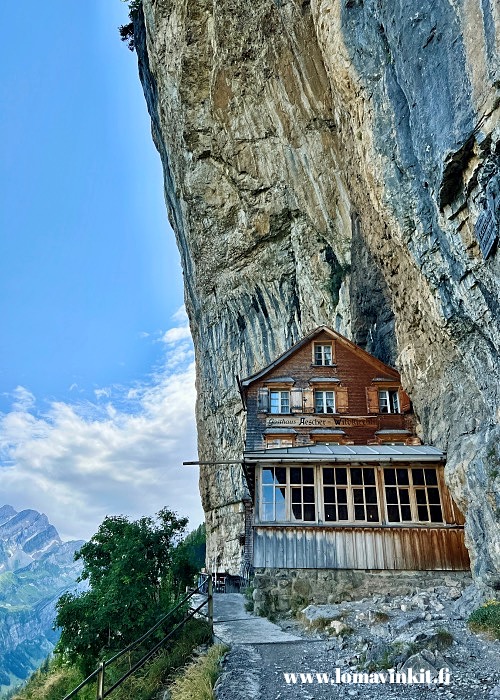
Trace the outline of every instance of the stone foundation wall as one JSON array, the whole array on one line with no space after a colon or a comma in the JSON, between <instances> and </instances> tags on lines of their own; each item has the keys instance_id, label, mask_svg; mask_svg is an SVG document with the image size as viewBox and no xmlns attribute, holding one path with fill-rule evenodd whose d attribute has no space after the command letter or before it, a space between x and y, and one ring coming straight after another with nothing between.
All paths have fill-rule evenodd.
<instances>
[{"instance_id":1,"label":"stone foundation wall","mask_svg":"<svg viewBox=\"0 0 500 700\"><path fill-rule=\"evenodd\" d=\"M441 585L455 588L459 591L473 581L470 572L458 571L426 571L358 570L274 569L256 569L253 584L254 612L264 614L279 612L296 611L310 603L325 604L360 599L375 595L407 595L413 593L418 589L426 589Z\"/></svg>"}]
</instances>

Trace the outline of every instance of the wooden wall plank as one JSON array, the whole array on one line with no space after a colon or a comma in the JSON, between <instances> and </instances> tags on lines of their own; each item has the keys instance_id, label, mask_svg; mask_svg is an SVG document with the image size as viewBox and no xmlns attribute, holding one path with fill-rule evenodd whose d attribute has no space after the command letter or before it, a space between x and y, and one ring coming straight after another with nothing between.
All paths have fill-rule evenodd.
<instances>
[{"instance_id":1,"label":"wooden wall plank","mask_svg":"<svg viewBox=\"0 0 500 700\"><path fill-rule=\"evenodd\" d=\"M321 569L465 570L470 568L468 553L465 547L463 530L458 528L354 528L262 527L256 526L254 532L254 567Z\"/></svg>"}]
</instances>

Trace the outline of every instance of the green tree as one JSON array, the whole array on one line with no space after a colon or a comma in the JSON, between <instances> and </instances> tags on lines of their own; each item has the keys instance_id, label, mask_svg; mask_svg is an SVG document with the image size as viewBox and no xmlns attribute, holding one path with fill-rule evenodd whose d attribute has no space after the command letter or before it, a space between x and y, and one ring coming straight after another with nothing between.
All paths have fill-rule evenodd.
<instances>
[{"instance_id":1,"label":"green tree","mask_svg":"<svg viewBox=\"0 0 500 700\"><path fill-rule=\"evenodd\" d=\"M172 581L174 588L178 594L182 593L186 586L191 585L196 575L205 564L206 542L206 533L205 524L203 524L190 533L178 544L173 553L172 572Z\"/></svg>"},{"instance_id":2,"label":"green tree","mask_svg":"<svg viewBox=\"0 0 500 700\"><path fill-rule=\"evenodd\" d=\"M56 651L87 673L94 668L99 659L125 646L145 632L172 606L174 598L172 570L175 549L185 531L188 518L180 518L170 510L162 509L156 519L145 517L133 522L123 516L106 517L96 533L75 555L75 559L82 559L84 566L79 581L88 581L89 589L80 593L66 593L58 600L55 626L62 630Z\"/></svg>"}]
</instances>

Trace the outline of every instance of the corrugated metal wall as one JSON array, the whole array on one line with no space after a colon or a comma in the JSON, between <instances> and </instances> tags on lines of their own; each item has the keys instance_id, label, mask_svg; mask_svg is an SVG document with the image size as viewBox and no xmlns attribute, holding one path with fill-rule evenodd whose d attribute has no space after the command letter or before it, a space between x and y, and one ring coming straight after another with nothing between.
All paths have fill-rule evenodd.
<instances>
[{"instance_id":1,"label":"corrugated metal wall","mask_svg":"<svg viewBox=\"0 0 500 700\"><path fill-rule=\"evenodd\" d=\"M348 569L439 570L468 570L470 566L468 553L465 547L463 528L347 528L257 526L254 530L254 567L291 568Z\"/></svg>"}]
</instances>

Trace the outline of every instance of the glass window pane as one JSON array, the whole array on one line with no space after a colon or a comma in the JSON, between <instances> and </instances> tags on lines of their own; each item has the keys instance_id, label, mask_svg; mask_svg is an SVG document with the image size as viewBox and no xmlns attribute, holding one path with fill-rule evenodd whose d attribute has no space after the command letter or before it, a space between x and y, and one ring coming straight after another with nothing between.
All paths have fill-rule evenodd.
<instances>
[{"instance_id":1,"label":"glass window pane","mask_svg":"<svg viewBox=\"0 0 500 700\"><path fill-rule=\"evenodd\" d=\"M423 469L412 469L412 475L413 483L415 486L419 486L424 485L424 476Z\"/></svg>"},{"instance_id":2,"label":"glass window pane","mask_svg":"<svg viewBox=\"0 0 500 700\"><path fill-rule=\"evenodd\" d=\"M368 522L378 522L379 520L378 511L378 507L379 506L370 504L371 505L367 505L366 510L366 518Z\"/></svg>"},{"instance_id":3,"label":"glass window pane","mask_svg":"<svg viewBox=\"0 0 500 700\"><path fill-rule=\"evenodd\" d=\"M409 485L409 480L408 471L405 467L405 469L397 469L397 477L398 485Z\"/></svg>"},{"instance_id":4,"label":"glass window pane","mask_svg":"<svg viewBox=\"0 0 500 700\"><path fill-rule=\"evenodd\" d=\"M291 468L290 471L290 483L293 484L298 484L302 483L301 474L301 469L299 468Z\"/></svg>"},{"instance_id":5,"label":"glass window pane","mask_svg":"<svg viewBox=\"0 0 500 700\"><path fill-rule=\"evenodd\" d=\"M275 483L282 484L286 484L286 468L276 468L275 471Z\"/></svg>"},{"instance_id":6,"label":"glass window pane","mask_svg":"<svg viewBox=\"0 0 500 700\"><path fill-rule=\"evenodd\" d=\"M325 487L324 490L324 499L325 503L335 503L335 488L331 487Z\"/></svg>"},{"instance_id":7,"label":"glass window pane","mask_svg":"<svg viewBox=\"0 0 500 700\"><path fill-rule=\"evenodd\" d=\"M307 521L315 521L316 518L315 513L315 505L310 503L304 505L304 520Z\"/></svg>"},{"instance_id":8,"label":"glass window pane","mask_svg":"<svg viewBox=\"0 0 500 700\"><path fill-rule=\"evenodd\" d=\"M299 486L299 488L293 488L291 489L292 499L292 503L301 503L302 501L302 490Z\"/></svg>"},{"instance_id":9,"label":"glass window pane","mask_svg":"<svg viewBox=\"0 0 500 700\"><path fill-rule=\"evenodd\" d=\"M390 485L396 485L396 479L395 470L393 469L384 469L384 478L385 484Z\"/></svg>"},{"instance_id":10,"label":"glass window pane","mask_svg":"<svg viewBox=\"0 0 500 700\"><path fill-rule=\"evenodd\" d=\"M405 521L410 521L412 520L411 513L411 509L409 505L403 505L402 507L401 505L401 510L402 520Z\"/></svg>"},{"instance_id":11,"label":"glass window pane","mask_svg":"<svg viewBox=\"0 0 500 700\"><path fill-rule=\"evenodd\" d=\"M356 505L354 509L355 520L359 520L364 521L365 519L365 509L363 505Z\"/></svg>"},{"instance_id":12,"label":"glass window pane","mask_svg":"<svg viewBox=\"0 0 500 700\"><path fill-rule=\"evenodd\" d=\"M429 520L427 506L422 505L418 505L418 517L420 521L424 521L424 522Z\"/></svg>"},{"instance_id":13,"label":"glass window pane","mask_svg":"<svg viewBox=\"0 0 500 700\"><path fill-rule=\"evenodd\" d=\"M388 505L387 509L388 515L388 521L391 522L400 522L400 520L399 509L397 505Z\"/></svg>"},{"instance_id":14,"label":"glass window pane","mask_svg":"<svg viewBox=\"0 0 500 700\"><path fill-rule=\"evenodd\" d=\"M336 468L335 471L336 479L336 483L339 485L347 485L347 469L345 468Z\"/></svg>"},{"instance_id":15,"label":"glass window pane","mask_svg":"<svg viewBox=\"0 0 500 700\"><path fill-rule=\"evenodd\" d=\"M397 504L398 502L397 489L395 488L387 488L386 486L386 499L387 503L392 504Z\"/></svg>"},{"instance_id":16,"label":"glass window pane","mask_svg":"<svg viewBox=\"0 0 500 700\"><path fill-rule=\"evenodd\" d=\"M429 504L440 504L439 491L437 488L428 488L427 491Z\"/></svg>"},{"instance_id":17,"label":"glass window pane","mask_svg":"<svg viewBox=\"0 0 500 700\"><path fill-rule=\"evenodd\" d=\"M307 484L314 484L314 470L311 468L303 468L302 471L302 483Z\"/></svg>"},{"instance_id":18,"label":"glass window pane","mask_svg":"<svg viewBox=\"0 0 500 700\"><path fill-rule=\"evenodd\" d=\"M275 488L275 497L276 503L280 503L285 502L286 490L284 487L278 487L280 488Z\"/></svg>"},{"instance_id":19,"label":"glass window pane","mask_svg":"<svg viewBox=\"0 0 500 700\"><path fill-rule=\"evenodd\" d=\"M262 509L262 517L264 521L267 521L274 520L274 508L273 504L263 504Z\"/></svg>"},{"instance_id":20,"label":"glass window pane","mask_svg":"<svg viewBox=\"0 0 500 700\"><path fill-rule=\"evenodd\" d=\"M426 497L425 490L423 489L419 489L415 491L415 492L417 504L426 504Z\"/></svg>"},{"instance_id":21,"label":"glass window pane","mask_svg":"<svg viewBox=\"0 0 500 700\"><path fill-rule=\"evenodd\" d=\"M337 502L340 504L347 504L347 489L339 488L337 488Z\"/></svg>"},{"instance_id":22,"label":"glass window pane","mask_svg":"<svg viewBox=\"0 0 500 700\"><path fill-rule=\"evenodd\" d=\"M330 345L326 345L324 346L323 347L323 354L324 364L327 365L331 365L332 361L332 350Z\"/></svg>"},{"instance_id":23,"label":"glass window pane","mask_svg":"<svg viewBox=\"0 0 500 700\"><path fill-rule=\"evenodd\" d=\"M376 504L377 502L377 495L376 488L372 487L366 487L365 490L365 497L366 503L372 504Z\"/></svg>"},{"instance_id":24,"label":"glass window pane","mask_svg":"<svg viewBox=\"0 0 500 700\"><path fill-rule=\"evenodd\" d=\"M348 519L348 510L347 505L339 505L338 508L338 519L342 521L347 521Z\"/></svg>"},{"instance_id":25,"label":"glass window pane","mask_svg":"<svg viewBox=\"0 0 500 700\"><path fill-rule=\"evenodd\" d=\"M355 488L357 489L353 489L353 500L355 504L360 504L364 503L364 496L363 489L361 488Z\"/></svg>"},{"instance_id":26,"label":"glass window pane","mask_svg":"<svg viewBox=\"0 0 500 700\"><path fill-rule=\"evenodd\" d=\"M303 489L303 501L306 503L315 503L314 487L306 486Z\"/></svg>"},{"instance_id":27,"label":"glass window pane","mask_svg":"<svg viewBox=\"0 0 500 700\"><path fill-rule=\"evenodd\" d=\"M264 485L262 490L263 496L263 502L269 503L273 503L274 493L275 487L272 485Z\"/></svg>"},{"instance_id":28,"label":"glass window pane","mask_svg":"<svg viewBox=\"0 0 500 700\"><path fill-rule=\"evenodd\" d=\"M276 505L276 520L280 521L284 521L286 518L286 509L285 502L283 501L281 502L277 502Z\"/></svg>"},{"instance_id":29,"label":"glass window pane","mask_svg":"<svg viewBox=\"0 0 500 700\"><path fill-rule=\"evenodd\" d=\"M382 413L388 413L389 411L389 405L388 392L385 390L380 390L379 393L379 411Z\"/></svg>"},{"instance_id":30,"label":"glass window pane","mask_svg":"<svg viewBox=\"0 0 500 700\"><path fill-rule=\"evenodd\" d=\"M443 522L443 518L442 514L441 507L437 505L431 505L429 509L430 511L430 518L431 522Z\"/></svg>"},{"instance_id":31,"label":"glass window pane","mask_svg":"<svg viewBox=\"0 0 500 700\"><path fill-rule=\"evenodd\" d=\"M369 469L365 468L363 470L364 485L374 485L375 483L375 473L374 469L370 468Z\"/></svg>"},{"instance_id":32,"label":"glass window pane","mask_svg":"<svg viewBox=\"0 0 500 700\"><path fill-rule=\"evenodd\" d=\"M352 468L351 471L351 484L356 485L362 485L363 481L362 480L362 470L359 468Z\"/></svg>"},{"instance_id":33,"label":"glass window pane","mask_svg":"<svg viewBox=\"0 0 500 700\"><path fill-rule=\"evenodd\" d=\"M302 505L299 503L293 503L292 506L292 520L302 520Z\"/></svg>"},{"instance_id":34,"label":"glass window pane","mask_svg":"<svg viewBox=\"0 0 500 700\"><path fill-rule=\"evenodd\" d=\"M399 489L399 499L401 504L410 504L409 491L408 489Z\"/></svg>"},{"instance_id":35,"label":"glass window pane","mask_svg":"<svg viewBox=\"0 0 500 700\"><path fill-rule=\"evenodd\" d=\"M271 468L264 468L262 472L262 479L264 484L270 484L274 483L274 470Z\"/></svg>"},{"instance_id":36,"label":"glass window pane","mask_svg":"<svg viewBox=\"0 0 500 700\"><path fill-rule=\"evenodd\" d=\"M325 505L325 520L328 521L335 521L336 519L335 505Z\"/></svg>"},{"instance_id":37,"label":"glass window pane","mask_svg":"<svg viewBox=\"0 0 500 700\"><path fill-rule=\"evenodd\" d=\"M278 392L272 391L270 393L270 412L273 413L279 413L279 396Z\"/></svg>"},{"instance_id":38,"label":"glass window pane","mask_svg":"<svg viewBox=\"0 0 500 700\"><path fill-rule=\"evenodd\" d=\"M332 468L326 468L324 469L323 470L323 483L326 484L333 484L335 483L334 476L334 469Z\"/></svg>"},{"instance_id":39,"label":"glass window pane","mask_svg":"<svg viewBox=\"0 0 500 700\"><path fill-rule=\"evenodd\" d=\"M429 485L434 486L432 485L437 485L437 477L436 470L434 469L425 469L425 476L426 484Z\"/></svg>"}]
</instances>

